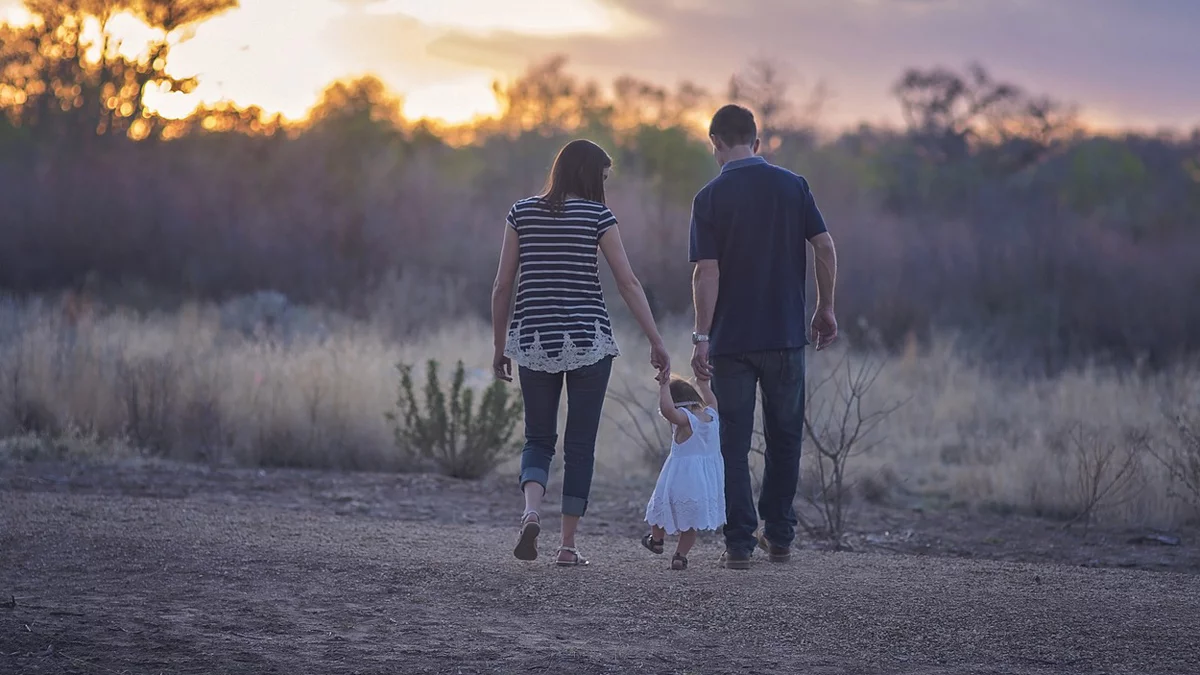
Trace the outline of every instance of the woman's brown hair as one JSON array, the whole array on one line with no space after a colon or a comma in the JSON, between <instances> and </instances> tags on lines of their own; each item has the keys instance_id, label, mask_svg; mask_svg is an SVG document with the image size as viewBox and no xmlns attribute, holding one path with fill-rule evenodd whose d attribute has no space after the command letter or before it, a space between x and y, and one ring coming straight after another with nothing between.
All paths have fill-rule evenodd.
<instances>
[{"instance_id":1,"label":"woman's brown hair","mask_svg":"<svg viewBox=\"0 0 1200 675\"><path fill-rule=\"evenodd\" d=\"M541 199L550 205L553 210L560 210L568 195L600 203L605 203L604 180L603 170L612 166L612 160L606 152L592 141L577 139L566 144L558 153L553 164Z\"/></svg>"}]
</instances>

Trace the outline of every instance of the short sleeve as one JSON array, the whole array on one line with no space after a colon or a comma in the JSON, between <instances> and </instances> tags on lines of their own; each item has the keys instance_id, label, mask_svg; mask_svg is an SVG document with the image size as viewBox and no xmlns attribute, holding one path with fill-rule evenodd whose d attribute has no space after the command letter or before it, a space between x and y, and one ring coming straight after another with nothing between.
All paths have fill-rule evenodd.
<instances>
[{"instance_id":1,"label":"short sleeve","mask_svg":"<svg viewBox=\"0 0 1200 675\"><path fill-rule=\"evenodd\" d=\"M687 407L679 406L677 409L684 413L684 414L688 420L688 424L689 428L695 431L700 427L700 421Z\"/></svg>"},{"instance_id":2,"label":"short sleeve","mask_svg":"<svg viewBox=\"0 0 1200 675\"><path fill-rule=\"evenodd\" d=\"M507 214L506 221L508 225L515 230L517 229L516 204L514 205Z\"/></svg>"},{"instance_id":3,"label":"short sleeve","mask_svg":"<svg viewBox=\"0 0 1200 675\"><path fill-rule=\"evenodd\" d=\"M689 261L695 263L701 260L712 260L719 259L718 252L717 235L711 209L711 201L707 190L702 190L693 200L690 229Z\"/></svg>"},{"instance_id":4,"label":"short sleeve","mask_svg":"<svg viewBox=\"0 0 1200 675\"><path fill-rule=\"evenodd\" d=\"M804 203L802 211L804 222L805 239L811 240L812 238L828 231L822 215L817 205L807 182L802 180Z\"/></svg>"},{"instance_id":5,"label":"short sleeve","mask_svg":"<svg viewBox=\"0 0 1200 675\"><path fill-rule=\"evenodd\" d=\"M598 215L597 230L597 241L612 227L617 225L617 220L612 212L608 207L604 207Z\"/></svg>"}]
</instances>

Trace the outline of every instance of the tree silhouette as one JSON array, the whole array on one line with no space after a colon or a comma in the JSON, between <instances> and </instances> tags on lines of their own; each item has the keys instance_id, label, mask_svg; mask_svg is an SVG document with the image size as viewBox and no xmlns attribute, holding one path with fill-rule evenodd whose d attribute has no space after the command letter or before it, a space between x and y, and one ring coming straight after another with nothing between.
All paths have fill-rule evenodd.
<instances>
[{"instance_id":1,"label":"tree silhouette","mask_svg":"<svg viewBox=\"0 0 1200 675\"><path fill-rule=\"evenodd\" d=\"M783 67L778 62L768 59L757 59L752 61L741 71L730 78L728 96L731 102L746 105L756 113L763 153L769 155L780 149L784 143L802 137L805 145L811 142L811 131L816 125L829 95L828 87L820 81L811 89L806 100L799 104L789 93L792 84L783 72Z\"/></svg>"},{"instance_id":2,"label":"tree silhouette","mask_svg":"<svg viewBox=\"0 0 1200 675\"><path fill-rule=\"evenodd\" d=\"M28 26L0 25L0 107L10 120L37 136L78 142L99 136L151 137L159 134L163 124L145 110L145 93L152 87L187 93L195 89L197 81L195 77L178 78L166 72L171 47L190 37L189 30L196 24L238 5L238 0L24 0L32 19ZM130 14L155 30L156 36L135 56L128 56L120 39L111 30L112 19L123 14ZM94 25L96 37L90 37Z\"/></svg>"},{"instance_id":3,"label":"tree silhouette","mask_svg":"<svg viewBox=\"0 0 1200 675\"><path fill-rule=\"evenodd\" d=\"M507 85L496 83L492 87L501 107L501 127L509 133L535 132L551 136L569 130L598 128L609 124L612 110L596 82L581 82L564 70L568 59L562 55L555 55L529 67L525 73Z\"/></svg>"},{"instance_id":4,"label":"tree silhouette","mask_svg":"<svg viewBox=\"0 0 1200 675\"><path fill-rule=\"evenodd\" d=\"M1074 130L1074 110L1046 97L1032 96L1016 85L997 81L979 64L971 64L964 75L939 67L928 70L908 69L892 89L901 104L902 112L911 136L918 142L927 155L938 161L958 161L982 146L1004 149L994 154L995 163L1007 170L1018 170L1041 158L1052 145Z\"/></svg>"}]
</instances>

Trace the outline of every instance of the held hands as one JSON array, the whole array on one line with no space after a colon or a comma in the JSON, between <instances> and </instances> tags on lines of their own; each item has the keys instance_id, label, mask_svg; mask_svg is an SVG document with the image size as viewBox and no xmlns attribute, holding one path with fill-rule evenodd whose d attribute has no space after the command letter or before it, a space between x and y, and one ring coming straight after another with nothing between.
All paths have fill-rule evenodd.
<instances>
[{"instance_id":1,"label":"held hands","mask_svg":"<svg viewBox=\"0 0 1200 675\"><path fill-rule=\"evenodd\" d=\"M665 387L669 385L671 377L669 371L660 371L655 375L655 379L661 387Z\"/></svg>"},{"instance_id":2,"label":"held hands","mask_svg":"<svg viewBox=\"0 0 1200 675\"><path fill-rule=\"evenodd\" d=\"M837 337L838 327L833 307L818 307L811 321L811 331L816 343L816 349L820 351L832 344Z\"/></svg>"},{"instance_id":3,"label":"held hands","mask_svg":"<svg viewBox=\"0 0 1200 675\"><path fill-rule=\"evenodd\" d=\"M670 372L670 357L662 341L658 340L651 343L650 363L658 372L655 378L662 382L662 378L669 378Z\"/></svg>"}]
</instances>

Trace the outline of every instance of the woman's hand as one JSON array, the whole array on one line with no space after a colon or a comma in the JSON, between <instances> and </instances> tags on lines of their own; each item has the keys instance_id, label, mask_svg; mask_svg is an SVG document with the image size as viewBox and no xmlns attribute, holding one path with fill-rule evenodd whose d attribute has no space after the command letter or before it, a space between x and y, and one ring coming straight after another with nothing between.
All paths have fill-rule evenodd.
<instances>
[{"instance_id":1,"label":"woman's hand","mask_svg":"<svg viewBox=\"0 0 1200 675\"><path fill-rule=\"evenodd\" d=\"M497 379L508 382L512 382L512 363L510 358L504 354L503 349L497 349L494 354L493 361L493 374Z\"/></svg>"},{"instance_id":2,"label":"woman's hand","mask_svg":"<svg viewBox=\"0 0 1200 675\"><path fill-rule=\"evenodd\" d=\"M668 377L670 372L670 357L662 340L651 342L651 350L650 361L651 365L659 371L659 378Z\"/></svg>"}]
</instances>

